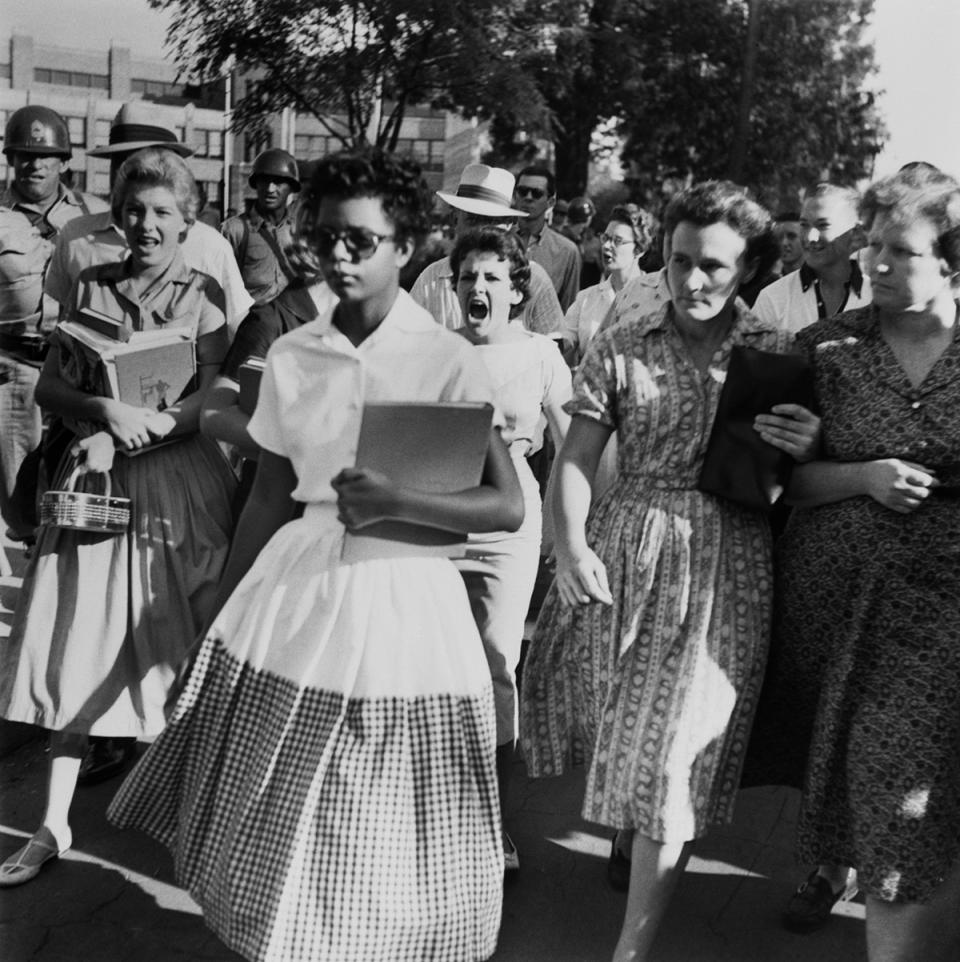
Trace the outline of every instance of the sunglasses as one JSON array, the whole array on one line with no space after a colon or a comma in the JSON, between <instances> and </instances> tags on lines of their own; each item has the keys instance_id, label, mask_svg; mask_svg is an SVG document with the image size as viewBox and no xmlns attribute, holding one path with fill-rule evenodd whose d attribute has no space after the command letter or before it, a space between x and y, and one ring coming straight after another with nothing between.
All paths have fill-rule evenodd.
<instances>
[{"instance_id":1,"label":"sunglasses","mask_svg":"<svg viewBox=\"0 0 960 962\"><path fill-rule=\"evenodd\" d=\"M516 196L523 198L529 198L535 200L543 200L547 195L547 190L540 188L518 186L515 190Z\"/></svg>"},{"instance_id":2,"label":"sunglasses","mask_svg":"<svg viewBox=\"0 0 960 962\"><path fill-rule=\"evenodd\" d=\"M618 248L629 244L631 245L635 243L634 239L620 237L604 233L600 235L599 239L602 244L610 244Z\"/></svg>"},{"instance_id":3,"label":"sunglasses","mask_svg":"<svg viewBox=\"0 0 960 962\"><path fill-rule=\"evenodd\" d=\"M383 241L395 239L393 234L380 235L360 227L349 227L339 230L327 227L319 226L312 231L312 239L318 256L327 258L331 256L338 242L342 241L352 260L366 260L374 255Z\"/></svg>"}]
</instances>

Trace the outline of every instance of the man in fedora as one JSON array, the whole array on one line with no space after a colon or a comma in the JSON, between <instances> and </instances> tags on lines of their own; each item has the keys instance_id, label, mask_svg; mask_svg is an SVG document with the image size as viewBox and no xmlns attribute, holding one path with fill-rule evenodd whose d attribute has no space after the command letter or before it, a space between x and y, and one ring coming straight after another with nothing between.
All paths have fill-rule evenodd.
<instances>
[{"instance_id":1,"label":"man in fedora","mask_svg":"<svg viewBox=\"0 0 960 962\"><path fill-rule=\"evenodd\" d=\"M520 219L526 216L524 212L513 208L511 202L515 179L508 170L472 163L463 170L455 193L437 191L437 196L457 212L455 231L457 237L475 227L495 227L506 231L514 229ZM448 256L427 267L415 281L410 295L448 329L460 328L463 323L460 305L452 285L453 274ZM551 335L558 334L562 327L563 316L553 284L544 269L531 260L530 295L519 318L526 328L537 333Z\"/></svg>"},{"instance_id":2,"label":"man in fedora","mask_svg":"<svg viewBox=\"0 0 960 962\"><path fill-rule=\"evenodd\" d=\"M122 260L128 252L125 237L108 209L102 213L78 218L59 237L45 280L44 291L63 306L67 304L73 284L82 270L93 265ZM217 230L198 220L191 227L181 247L187 265L211 276L223 289L226 302L226 317L231 336L254 302L246 290L230 244ZM193 154L192 148L180 142L172 131L157 124L156 109L142 101L133 101L122 106L112 122L108 145L89 150L88 155L110 158L110 183L112 187L117 172L124 161L136 151L149 147L168 149L185 158Z\"/></svg>"},{"instance_id":3,"label":"man in fedora","mask_svg":"<svg viewBox=\"0 0 960 962\"><path fill-rule=\"evenodd\" d=\"M299 191L301 185L297 163L292 155L280 148L268 148L255 157L248 183L257 193L252 209L225 220L220 229L232 247L246 287L258 306L276 298L298 275L287 257L292 245L292 224L288 213L291 194Z\"/></svg>"}]
</instances>

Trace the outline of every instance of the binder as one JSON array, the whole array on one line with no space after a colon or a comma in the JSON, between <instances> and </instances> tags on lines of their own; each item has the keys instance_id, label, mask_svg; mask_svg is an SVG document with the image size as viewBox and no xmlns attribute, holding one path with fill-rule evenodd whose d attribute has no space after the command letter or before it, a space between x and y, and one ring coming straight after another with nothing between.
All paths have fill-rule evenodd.
<instances>
[{"instance_id":1,"label":"binder","mask_svg":"<svg viewBox=\"0 0 960 962\"><path fill-rule=\"evenodd\" d=\"M480 483L487 452L493 409L490 404L463 402L443 403L400 402L396 403L369 403L364 406L355 465L378 471L404 486L437 493L455 492L475 487ZM462 557L467 534L406 522L386 520L345 535L341 559L346 564L372 559L417 556Z\"/></svg>"},{"instance_id":2,"label":"binder","mask_svg":"<svg viewBox=\"0 0 960 962\"><path fill-rule=\"evenodd\" d=\"M253 414L257 404L262 376L265 368L265 358L251 356L238 367L237 376L239 388L238 405L241 411L249 415Z\"/></svg>"}]
</instances>

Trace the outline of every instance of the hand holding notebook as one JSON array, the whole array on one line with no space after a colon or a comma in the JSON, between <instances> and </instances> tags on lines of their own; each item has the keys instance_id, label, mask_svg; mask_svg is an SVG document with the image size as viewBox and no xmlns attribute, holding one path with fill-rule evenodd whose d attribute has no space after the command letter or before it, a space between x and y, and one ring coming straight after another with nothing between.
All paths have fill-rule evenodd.
<instances>
[{"instance_id":1,"label":"hand holding notebook","mask_svg":"<svg viewBox=\"0 0 960 962\"><path fill-rule=\"evenodd\" d=\"M333 485L337 488L367 486L366 493L375 499L383 478L392 485L429 493L451 493L476 487L481 480L492 420L492 408L489 404L466 403L372 403L365 405L357 449L356 470L343 471ZM433 555L454 556L461 553L466 534L406 521L387 519L366 524L345 536L342 559L346 563L375 558Z\"/></svg>"}]
</instances>

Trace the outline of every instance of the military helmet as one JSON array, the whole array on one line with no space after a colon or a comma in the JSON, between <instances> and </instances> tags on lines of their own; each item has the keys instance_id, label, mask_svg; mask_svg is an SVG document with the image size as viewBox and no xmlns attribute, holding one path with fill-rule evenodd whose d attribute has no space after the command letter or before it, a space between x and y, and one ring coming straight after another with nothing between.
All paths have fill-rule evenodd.
<instances>
[{"instance_id":1,"label":"military helmet","mask_svg":"<svg viewBox=\"0 0 960 962\"><path fill-rule=\"evenodd\" d=\"M38 105L28 105L17 110L10 116L5 127L3 153L8 156L13 151L36 154L57 155L66 159L71 156L71 149L68 125L64 118L52 109Z\"/></svg>"},{"instance_id":2,"label":"military helmet","mask_svg":"<svg viewBox=\"0 0 960 962\"><path fill-rule=\"evenodd\" d=\"M248 181L251 187L256 189L256 178L262 175L285 180L292 184L294 191L299 191L301 185L296 160L290 153L278 148L270 148L262 152L255 158Z\"/></svg>"},{"instance_id":3,"label":"military helmet","mask_svg":"<svg viewBox=\"0 0 960 962\"><path fill-rule=\"evenodd\" d=\"M595 206L589 198L584 196L579 196L571 199L568 206L567 215L568 222L575 224L583 224L588 223L592 219L596 212Z\"/></svg>"}]
</instances>

